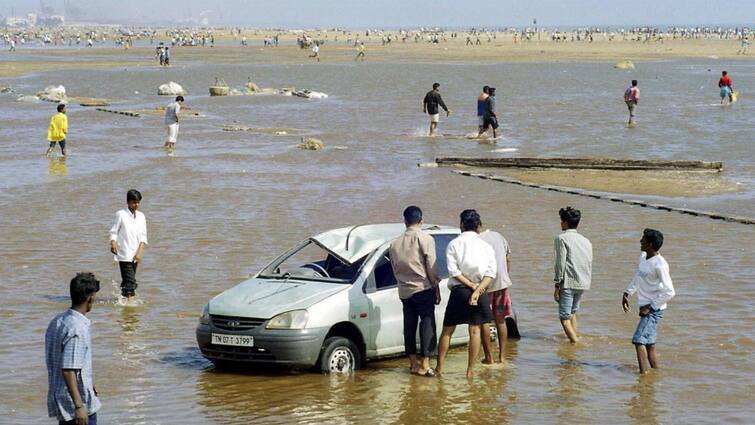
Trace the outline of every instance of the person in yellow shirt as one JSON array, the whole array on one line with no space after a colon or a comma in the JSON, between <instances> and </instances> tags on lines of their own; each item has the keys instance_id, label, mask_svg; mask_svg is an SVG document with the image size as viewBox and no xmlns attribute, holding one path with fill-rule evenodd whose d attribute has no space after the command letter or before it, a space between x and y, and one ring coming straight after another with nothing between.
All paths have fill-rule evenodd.
<instances>
[{"instance_id":1,"label":"person in yellow shirt","mask_svg":"<svg viewBox=\"0 0 755 425\"><path fill-rule=\"evenodd\" d=\"M50 156L54 148L56 143L60 145L62 155L66 157L65 143L66 136L68 129L68 123L65 108L65 104L57 104L57 113L51 118L49 127L48 128L48 135L49 147L46 153L46 156Z\"/></svg>"}]
</instances>

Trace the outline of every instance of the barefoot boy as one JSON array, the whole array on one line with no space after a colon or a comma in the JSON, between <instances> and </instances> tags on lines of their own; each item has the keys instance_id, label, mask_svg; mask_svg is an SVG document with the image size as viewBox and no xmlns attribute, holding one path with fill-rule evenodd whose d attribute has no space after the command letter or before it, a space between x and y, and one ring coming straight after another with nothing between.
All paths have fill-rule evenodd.
<instances>
[{"instance_id":1,"label":"barefoot boy","mask_svg":"<svg viewBox=\"0 0 755 425\"><path fill-rule=\"evenodd\" d=\"M50 156L56 144L60 145L61 152L64 157L66 156L66 137L68 129L68 122L66 114L66 104L57 104L57 113L51 118L48 130L48 136L49 146L46 152L46 156Z\"/></svg>"},{"instance_id":2,"label":"barefoot boy","mask_svg":"<svg viewBox=\"0 0 755 425\"><path fill-rule=\"evenodd\" d=\"M129 303L134 296L137 285L135 276L138 265L141 261L144 248L147 243L147 237L146 220L144 214L138 211L142 196L138 190L132 189L127 192L127 208L117 212L115 223L110 230L110 250L115 256L115 260L118 261L122 278L121 288L122 296L126 297Z\"/></svg>"},{"instance_id":3,"label":"barefoot boy","mask_svg":"<svg viewBox=\"0 0 755 425\"><path fill-rule=\"evenodd\" d=\"M555 238L554 245L555 256L554 299L558 304L558 312L560 321L566 335L573 344L579 341L576 314L579 309L583 293L590 289L592 263L593 255L591 242L576 231L581 219L581 211L568 206L559 210L562 233Z\"/></svg>"},{"instance_id":4,"label":"barefoot boy","mask_svg":"<svg viewBox=\"0 0 755 425\"><path fill-rule=\"evenodd\" d=\"M642 252L637 272L622 296L622 306L625 313L630 310L629 297L637 291L638 295L640 320L632 340L636 350L640 373L645 373L651 368L657 368L658 364L655 349L657 326L667 306L667 302L676 295L670 276L668 262L658 253L663 243L663 234L659 231L651 229L645 229L640 243Z\"/></svg>"}]
</instances>

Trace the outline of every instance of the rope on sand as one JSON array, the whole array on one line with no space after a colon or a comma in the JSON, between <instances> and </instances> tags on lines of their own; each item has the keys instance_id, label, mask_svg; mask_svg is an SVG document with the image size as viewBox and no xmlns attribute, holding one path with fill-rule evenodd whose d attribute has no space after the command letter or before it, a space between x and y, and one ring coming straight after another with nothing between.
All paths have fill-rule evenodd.
<instances>
[{"instance_id":1,"label":"rope on sand","mask_svg":"<svg viewBox=\"0 0 755 425\"><path fill-rule=\"evenodd\" d=\"M605 200L665 211L674 212L713 219L752 225L755 224L755 218L740 216L729 216L715 212L701 211L653 203L637 200L621 198L617 196L604 194L597 192L565 187L524 182L516 179L504 176L491 175L460 170L450 170L456 174L512 184L542 189L557 192Z\"/></svg>"},{"instance_id":2,"label":"rope on sand","mask_svg":"<svg viewBox=\"0 0 755 425\"><path fill-rule=\"evenodd\" d=\"M141 115L140 113L129 111L120 111L102 108L97 107L96 110L99 111L117 114L129 116L134 117L140 117Z\"/></svg>"}]
</instances>

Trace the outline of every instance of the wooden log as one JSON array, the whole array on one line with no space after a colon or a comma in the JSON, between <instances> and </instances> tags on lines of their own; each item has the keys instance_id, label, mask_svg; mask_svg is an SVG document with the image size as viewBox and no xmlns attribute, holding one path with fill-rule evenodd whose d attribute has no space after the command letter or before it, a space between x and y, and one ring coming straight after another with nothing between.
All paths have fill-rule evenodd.
<instances>
[{"instance_id":1,"label":"wooden log","mask_svg":"<svg viewBox=\"0 0 755 425\"><path fill-rule=\"evenodd\" d=\"M520 168L547 168L580 169L621 170L672 170L695 171L722 171L723 165L721 161L673 160L642 160L598 158L529 158L525 157L513 158L475 158L453 157L436 158L436 163L442 166L464 165L469 166L493 168L505 167Z\"/></svg>"}]
</instances>

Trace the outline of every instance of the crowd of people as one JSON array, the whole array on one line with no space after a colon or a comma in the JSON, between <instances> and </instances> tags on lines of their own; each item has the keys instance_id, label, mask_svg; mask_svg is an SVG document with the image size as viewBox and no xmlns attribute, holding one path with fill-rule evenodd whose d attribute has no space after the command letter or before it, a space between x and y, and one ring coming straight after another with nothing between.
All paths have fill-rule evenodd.
<instances>
[{"instance_id":1,"label":"crowd of people","mask_svg":"<svg viewBox=\"0 0 755 425\"><path fill-rule=\"evenodd\" d=\"M507 335L506 318L513 316L512 302L509 289L512 285L510 255L511 249L506 239L500 233L484 228L479 213L473 209L464 210L460 215L460 235L447 245L445 256L450 294L447 301L440 337L436 335L435 306L441 303L440 281L434 239L422 231L423 213L418 206L409 206L403 212L406 232L390 244L389 257L398 285L398 294L403 306L405 351L409 358L409 367L412 374L430 377L443 374L452 336L459 325L468 325L469 340L466 377L473 378L481 346L484 352L483 364L494 364L490 325L494 323L497 331L498 345L497 363L503 363ZM629 298L637 292L640 319L632 338L641 374L659 366L655 348L658 324L675 292L666 260L659 253L665 239L659 230L645 229L640 240L641 254L637 271L622 294L621 305L624 312L630 312ZM559 210L561 232L554 239L554 300L557 304L558 317L567 338L574 344L579 342L577 315L584 295L591 287L593 251L591 242L577 231L582 217L580 211L570 206ZM437 363L434 369L430 367L430 359L437 354ZM420 340L418 345L416 340L418 332Z\"/></svg>"}]
</instances>

